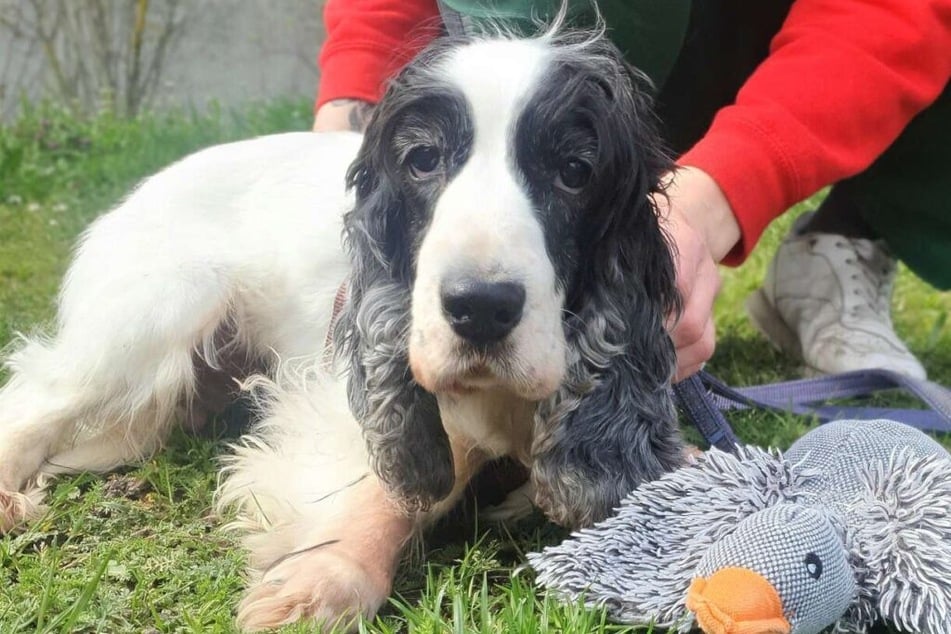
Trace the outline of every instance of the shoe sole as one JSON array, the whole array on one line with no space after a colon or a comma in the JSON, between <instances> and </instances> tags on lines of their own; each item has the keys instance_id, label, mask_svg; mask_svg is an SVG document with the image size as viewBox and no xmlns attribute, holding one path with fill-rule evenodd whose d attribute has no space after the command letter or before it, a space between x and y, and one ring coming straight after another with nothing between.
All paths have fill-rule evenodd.
<instances>
[{"instance_id":1,"label":"shoe sole","mask_svg":"<svg viewBox=\"0 0 951 634\"><path fill-rule=\"evenodd\" d=\"M769 301L763 289L758 289L748 296L745 302L746 310L754 327L777 349L804 364L807 370L817 371L805 363L799 339L793 330L788 327L781 316Z\"/></svg>"}]
</instances>

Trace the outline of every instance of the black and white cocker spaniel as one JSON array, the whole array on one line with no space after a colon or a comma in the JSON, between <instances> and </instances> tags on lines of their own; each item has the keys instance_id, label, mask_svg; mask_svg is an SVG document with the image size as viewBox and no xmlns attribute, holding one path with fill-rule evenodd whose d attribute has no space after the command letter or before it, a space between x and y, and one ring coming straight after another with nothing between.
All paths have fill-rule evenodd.
<instances>
[{"instance_id":1,"label":"black and white cocker spaniel","mask_svg":"<svg viewBox=\"0 0 951 634\"><path fill-rule=\"evenodd\" d=\"M107 470L155 452L174 423L214 402L207 377L216 371L240 378L257 400L261 417L225 461L217 501L247 533L252 585L238 612L239 623L252 631L306 617L327 622L373 614L386 599L402 548L419 528L448 509L485 460L511 455L529 468L536 502L554 521L577 528L603 518L637 482L655 477L681 463L682 450L668 387L675 361L664 318L678 307L673 261L652 200L669 163L661 149L641 79L601 35L551 33L530 40L499 36L438 41L394 79L364 135L299 133L266 137L202 150L150 178L86 231L62 288L55 334L24 338L7 357L10 378L0 393L0 529L10 530L38 514L48 476L66 472Z\"/></svg>"}]
</instances>

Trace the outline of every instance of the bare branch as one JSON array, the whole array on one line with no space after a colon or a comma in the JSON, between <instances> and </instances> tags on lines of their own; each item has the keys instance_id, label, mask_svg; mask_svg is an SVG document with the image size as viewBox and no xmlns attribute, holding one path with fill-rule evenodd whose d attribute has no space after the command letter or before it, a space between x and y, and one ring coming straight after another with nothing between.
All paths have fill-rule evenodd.
<instances>
[{"instance_id":1,"label":"bare branch","mask_svg":"<svg viewBox=\"0 0 951 634\"><path fill-rule=\"evenodd\" d=\"M183 3L177 0L0 0L0 29L19 42L18 47L40 50L47 76L52 79L52 91L59 99L73 107L91 110L100 104L103 97L109 97L114 111L133 117L149 101L161 82L166 59L179 43L185 25ZM11 76L9 56L4 56L0 63L4 73L0 78L0 104L9 97L6 79Z\"/></svg>"}]
</instances>

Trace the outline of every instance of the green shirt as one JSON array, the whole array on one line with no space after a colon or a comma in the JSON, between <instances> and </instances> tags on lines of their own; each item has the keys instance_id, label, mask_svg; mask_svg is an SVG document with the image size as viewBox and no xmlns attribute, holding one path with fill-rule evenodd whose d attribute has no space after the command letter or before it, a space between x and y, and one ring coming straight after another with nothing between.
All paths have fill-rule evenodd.
<instances>
[{"instance_id":1,"label":"green shirt","mask_svg":"<svg viewBox=\"0 0 951 634\"><path fill-rule=\"evenodd\" d=\"M690 16L690 0L600 0L598 6L607 25L610 37L630 62L648 75L658 89L662 87L679 54ZM462 15L467 23L478 29L480 22L500 21L524 34L535 33L539 22L543 23L555 15L561 5L561 0L440 0L443 6ZM591 25L594 20L591 0L568 0L570 20L572 24Z\"/></svg>"}]
</instances>

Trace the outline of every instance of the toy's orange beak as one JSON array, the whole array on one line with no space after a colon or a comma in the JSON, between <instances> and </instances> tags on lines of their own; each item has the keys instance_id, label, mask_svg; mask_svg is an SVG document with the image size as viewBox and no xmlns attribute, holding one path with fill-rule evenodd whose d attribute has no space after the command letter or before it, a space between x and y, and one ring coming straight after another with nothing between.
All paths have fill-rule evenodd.
<instances>
[{"instance_id":1,"label":"toy's orange beak","mask_svg":"<svg viewBox=\"0 0 951 634\"><path fill-rule=\"evenodd\" d=\"M700 627L706 634L790 634L792 628L784 617L780 598L774 587L760 575L744 568L723 568L707 578L695 578L688 589L686 605L695 614Z\"/></svg>"}]
</instances>

